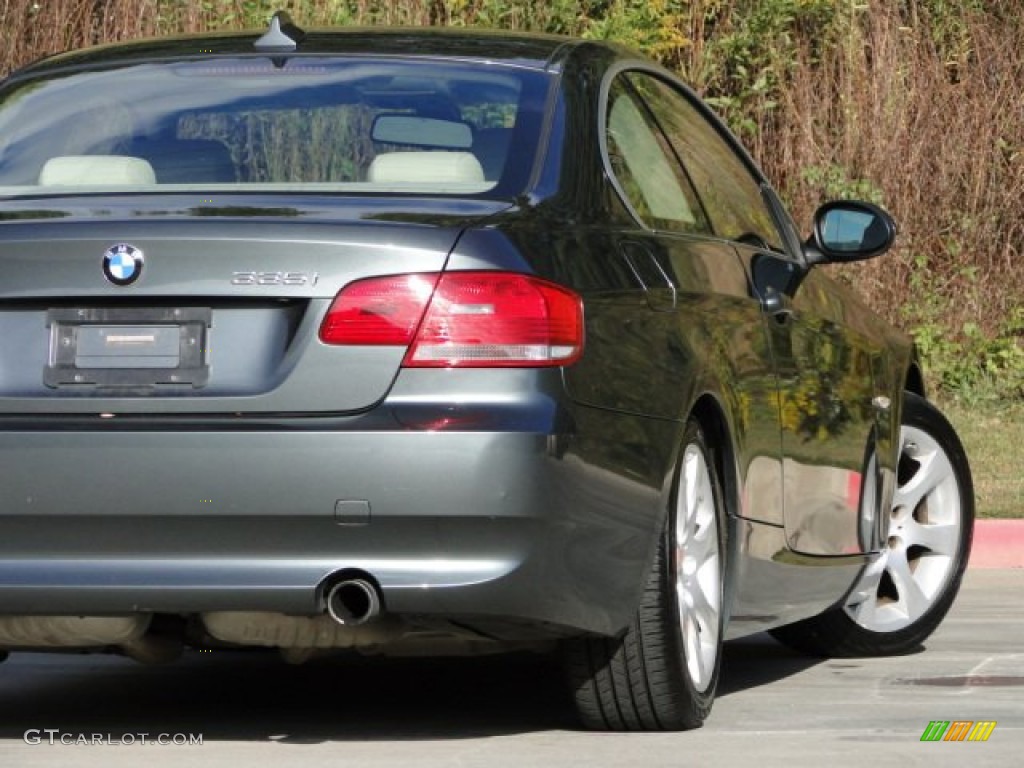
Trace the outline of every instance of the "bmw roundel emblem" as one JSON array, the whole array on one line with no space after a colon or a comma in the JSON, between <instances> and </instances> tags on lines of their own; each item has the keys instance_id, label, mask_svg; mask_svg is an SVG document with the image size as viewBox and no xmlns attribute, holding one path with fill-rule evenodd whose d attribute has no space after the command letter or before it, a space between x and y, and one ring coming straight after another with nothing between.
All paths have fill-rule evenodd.
<instances>
[{"instance_id":1,"label":"bmw roundel emblem","mask_svg":"<svg viewBox=\"0 0 1024 768\"><path fill-rule=\"evenodd\" d=\"M104 254L102 267L105 277L113 284L119 286L126 286L135 282L141 274L144 263L144 256L142 250L126 243L120 243L110 247Z\"/></svg>"}]
</instances>

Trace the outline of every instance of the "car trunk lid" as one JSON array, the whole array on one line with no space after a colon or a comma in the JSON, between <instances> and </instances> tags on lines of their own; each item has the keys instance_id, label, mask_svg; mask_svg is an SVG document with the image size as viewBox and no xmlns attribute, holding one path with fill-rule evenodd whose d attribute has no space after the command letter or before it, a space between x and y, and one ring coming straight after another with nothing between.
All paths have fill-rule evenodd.
<instances>
[{"instance_id":1,"label":"car trunk lid","mask_svg":"<svg viewBox=\"0 0 1024 768\"><path fill-rule=\"evenodd\" d=\"M441 271L463 228L509 206L497 201L435 199L256 199L252 198L185 200L169 196L7 201L0 212L0 412L10 414L129 414L349 412L368 408L385 396L406 352L402 347L326 346L318 339L318 328L334 296L347 284L370 276Z\"/></svg>"}]
</instances>

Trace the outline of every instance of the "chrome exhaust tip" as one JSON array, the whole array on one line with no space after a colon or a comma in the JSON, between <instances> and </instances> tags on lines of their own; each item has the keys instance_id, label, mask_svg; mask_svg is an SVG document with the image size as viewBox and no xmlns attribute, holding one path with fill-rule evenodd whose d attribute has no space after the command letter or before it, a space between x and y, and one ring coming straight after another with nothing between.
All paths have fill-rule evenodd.
<instances>
[{"instance_id":1,"label":"chrome exhaust tip","mask_svg":"<svg viewBox=\"0 0 1024 768\"><path fill-rule=\"evenodd\" d=\"M367 580L355 578L339 581L330 588L326 596L327 612L334 621L346 626L358 626L375 618L381 611L381 599L376 587Z\"/></svg>"}]
</instances>

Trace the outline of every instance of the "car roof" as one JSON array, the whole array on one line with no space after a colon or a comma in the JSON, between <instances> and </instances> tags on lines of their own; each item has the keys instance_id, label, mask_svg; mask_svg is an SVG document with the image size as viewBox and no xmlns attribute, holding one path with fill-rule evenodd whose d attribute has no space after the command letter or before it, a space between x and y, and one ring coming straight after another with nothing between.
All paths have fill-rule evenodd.
<instances>
[{"instance_id":1,"label":"car roof","mask_svg":"<svg viewBox=\"0 0 1024 768\"><path fill-rule=\"evenodd\" d=\"M290 57L308 55L352 55L441 58L504 63L534 69L555 70L571 49L593 42L553 35L518 33L472 28L340 27L307 31L295 50L277 55ZM54 55L40 60L13 73L11 77L38 76L51 71L108 66L114 64L165 59L205 58L211 55L251 55L264 57L274 54L256 49L254 44L266 30L158 38L102 45Z\"/></svg>"}]
</instances>

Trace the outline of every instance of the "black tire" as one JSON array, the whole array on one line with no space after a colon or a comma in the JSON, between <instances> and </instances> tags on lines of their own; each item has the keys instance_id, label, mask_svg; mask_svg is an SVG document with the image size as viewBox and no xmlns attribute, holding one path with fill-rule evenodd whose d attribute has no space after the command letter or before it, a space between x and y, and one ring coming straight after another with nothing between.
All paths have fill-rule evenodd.
<instances>
[{"instance_id":1,"label":"black tire","mask_svg":"<svg viewBox=\"0 0 1024 768\"><path fill-rule=\"evenodd\" d=\"M581 721L588 729L627 731L674 731L699 727L711 710L719 675L723 625L725 531L721 489L712 454L696 421L687 423L671 504L639 608L624 635L610 638L588 637L571 640L565 646L566 669ZM677 593L677 565L681 560L676 543L681 495L686 489L697 456L707 469L705 484L695 484L694 506L700 508L690 557L703 563L702 575L718 578L707 601L695 586L691 602L699 599L704 606L718 604L713 620L687 623L691 640L702 635L701 649L695 654L687 649ZM710 518L704 488L711 492ZM712 544L717 548L713 564L709 552ZM704 620L714 613L704 612Z\"/></svg>"},{"instance_id":2,"label":"black tire","mask_svg":"<svg viewBox=\"0 0 1024 768\"><path fill-rule=\"evenodd\" d=\"M910 453L926 441L941 452L948 463L948 480L939 486L944 493L931 492L911 509L900 504L899 495L891 511L890 538L878 561L865 568L850 594L838 606L821 615L771 631L772 635L785 645L814 656L847 657L898 655L918 649L943 620L958 592L969 557L974 522L974 493L969 464L961 443L952 426L932 404L913 394L905 393L900 444L899 491L913 488L919 472L945 471L945 464L917 462ZM957 538L943 543L944 552L921 545L919 539L908 545L916 530L922 541L928 541L921 533L940 522L945 521ZM901 618L900 606L918 605ZM892 617L892 621L879 620L879 616ZM921 578L924 588L916 583Z\"/></svg>"}]
</instances>

